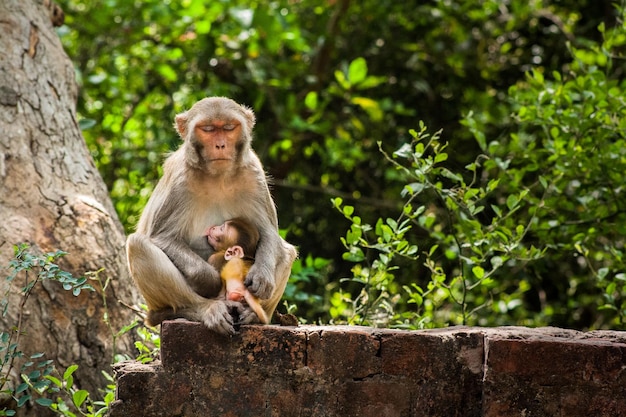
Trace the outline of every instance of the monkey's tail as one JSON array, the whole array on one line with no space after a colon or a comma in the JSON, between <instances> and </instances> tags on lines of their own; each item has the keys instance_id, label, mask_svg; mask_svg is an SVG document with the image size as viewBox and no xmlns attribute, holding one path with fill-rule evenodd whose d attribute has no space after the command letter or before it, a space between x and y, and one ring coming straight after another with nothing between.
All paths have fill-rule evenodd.
<instances>
[{"instance_id":1,"label":"monkey's tail","mask_svg":"<svg viewBox=\"0 0 626 417\"><path fill-rule=\"evenodd\" d=\"M244 297L248 305L250 306L257 316L262 324L269 324L269 319L266 313L263 309L259 302L249 291L245 291Z\"/></svg>"}]
</instances>

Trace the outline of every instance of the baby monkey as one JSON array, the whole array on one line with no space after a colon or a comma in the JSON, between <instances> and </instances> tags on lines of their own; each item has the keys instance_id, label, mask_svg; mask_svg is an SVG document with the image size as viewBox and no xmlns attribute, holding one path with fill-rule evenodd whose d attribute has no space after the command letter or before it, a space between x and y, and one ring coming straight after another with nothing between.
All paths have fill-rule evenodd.
<instances>
[{"instance_id":1,"label":"baby monkey","mask_svg":"<svg viewBox=\"0 0 626 417\"><path fill-rule=\"evenodd\" d=\"M219 296L231 301L241 302L245 301L255 313L262 324L269 324L269 318L256 297L251 294L244 284L247 273L253 263L257 245L260 237L259 232L253 224L242 218L233 218L219 225L208 228L205 232L209 244L216 252L209 257L208 262L220 272L223 286Z\"/></svg>"}]
</instances>

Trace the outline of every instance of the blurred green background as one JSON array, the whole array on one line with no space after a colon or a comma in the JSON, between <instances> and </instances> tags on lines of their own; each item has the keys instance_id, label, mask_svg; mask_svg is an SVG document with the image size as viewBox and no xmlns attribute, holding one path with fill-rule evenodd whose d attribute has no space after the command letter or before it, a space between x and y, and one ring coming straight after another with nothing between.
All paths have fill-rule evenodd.
<instances>
[{"instance_id":1,"label":"blurred green background","mask_svg":"<svg viewBox=\"0 0 626 417\"><path fill-rule=\"evenodd\" d=\"M164 154L178 147L179 140L172 126L174 116L205 96L228 96L255 109L258 121L253 145L273 180L272 190L285 237L301 250L280 311L292 311L305 323L346 323L412 328L454 325L552 325L576 328L624 328L626 202L623 176L626 167L624 78L626 34L621 5L595 0L438 0L428 1L342 0L212 1L190 0L60 0L67 19L58 32L75 68L80 87L78 113L83 133L127 232L131 232L158 178Z\"/></svg>"}]
</instances>

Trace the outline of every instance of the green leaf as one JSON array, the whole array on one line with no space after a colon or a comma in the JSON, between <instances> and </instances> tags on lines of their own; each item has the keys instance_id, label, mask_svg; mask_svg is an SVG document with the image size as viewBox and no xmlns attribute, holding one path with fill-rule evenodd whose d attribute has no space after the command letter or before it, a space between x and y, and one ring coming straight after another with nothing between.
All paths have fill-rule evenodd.
<instances>
[{"instance_id":1,"label":"green leaf","mask_svg":"<svg viewBox=\"0 0 626 417\"><path fill-rule=\"evenodd\" d=\"M85 131L95 126L96 124L96 120L92 119L81 119L79 122L79 127L81 131Z\"/></svg>"},{"instance_id":2,"label":"green leaf","mask_svg":"<svg viewBox=\"0 0 626 417\"><path fill-rule=\"evenodd\" d=\"M616 282L612 282L606 287L605 292L605 294L612 295L616 290L617 286Z\"/></svg>"},{"instance_id":3,"label":"green leaf","mask_svg":"<svg viewBox=\"0 0 626 417\"><path fill-rule=\"evenodd\" d=\"M477 265L472 268L472 270L473 274L477 277L475 278L481 279L484 277L485 273L484 269L481 266Z\"/></svg>"},{"instance_id":4,"label":"green leaf","mask_svg":"<svg viewBox=\"0 0 626 417\"><path fill-rule=\"evenodd\" d=\"M344 253L342 256L343 259L352 262L360 262L364 260L365 258L363 251L360 248L356 247L351 247L349 252Z\"/></svg>"},{"instance_id":5,"label":"green leaf","mask_svg":"<svg viewBox=\"0 0 626 417\"><path fill-rule=\"evenodd\" d=\"M508 196L506 200L506 204L509 210L511 210L511 211L516 208L519 203L518 197L512 194Z\"/></svg>"},{"instance_id":6,"label":"green leaf","mask_svg":"<svg viewBox=\"0 0 626 417\"><path fill-rule=\"evenodd\" d=\"M550 134L553 139L558 139L560 135L560 131L558 127L554 126L550 128Z\"/></svg>"},{"instance_id":7,"label":"green leaf","mask_svg":"<svg viewBox=\"0 0 626 417\"><path fill-rule=\"evenodd\" d=\"M348 73L348 79L351 85L355 85L365 80L367 73L367 63L365 59L360 57L351 62L349 66Z\"/></svg>"},{"instance_id":8,"label":"green leaf","mask_svg":"<svg viewBox=\"0 0 626 417\"><path fill-rule=\"evenodd\" d=\"M20 384L19 384L15 390L15 393L18 394L23 392L27 390L29 386L28 385L28 384L24 382Z\"/></svg>"},{"instance_id":9,"label":"green leaf","mask_svg":"<svg viewBox=\"0 0 626 417\"><path fill-rule=\"evenodd\" d=\"M33 384L32 388L38 392L41 393L45 390L50 387L50 381L43 379L45 380L40 380Z\"/></svg>"},{"instance_id":10,"label":"green leaf","mask_svg":"<svg viewBox=\"0 0 626 417\"><path fill-rule=\"evenodd\" d=\"M54 403L55 402L48 398L39 398L34 401L39 405L44 407L48 407Z\"/></svg>"},{"instance_id":11,"label":"green leaf","mask_svg":"<svg viewBox=\"0 0 626 417\"><path fill-rule=\"evenodd\" d=\"M178 77L178 76L175 70L169 65L165 64L160 64L157 68L158 73L169 82L173 82L177 81Z\"/></svg>"},{"instance_id":12,"label":"green leaf","mask_svg":"<svg viewBox=\"0 0 626 417\"><path fill-rule=\"evenodd\" d=\"M208 18L203 20L199 19L194 21L196 22L194 24L195 28L195 32L200 35L206 34L210 33L211 27L211 22Z\"/></svg>"},{"instance_id":13,"label":"green leaf","mask_svg":"<svg viewBox=\"0 0 626 417\"><path fill-rule=\"evenodd\" d=\"M446 153L438 153L435 157L435 161L433 162L437 163L445 161L448 159L448 154Z\"/></svg>"},{"instance_id":14,"label":"green leaf","mask_svg":"<svg viewBox=\"0 0 626 417\"><path fill-rule=\"evenodd\" d=\"M17 407L20 408L24 406L31 398L32 396L31 397L30 393L19 398L17 402Z\"/></svg>"},{"instance_id":15,"label":"green leaf","mask_svg":"<svg viewBox=\"0 0 626 417\"><path fill-rule=\"evenodd\" d=\"M305 102L306 107L313 111L317 109L318 103L318 96L317 92L313 91L311 91L306 95L305 99L304 104Z\"/></svg>"},{"instance_id":16,"label":"green leaf","mask_svg":"<svg viewBox=\"0 0 626 417\"><path fill-rule=\"evenodd\" d=\"M28 374L28 379L31 381L35 381L39 379L41 375L41 372L38 370L34 370Z\"/></svg>"},{"instance_id":17,"label":"green leaf","mask_svg":"<svg viewBox=\"0 0 626 417\"><path fill-rule=\"evenodd\" d=\"M78 369L78 365L74 364L70 366L69 366L64 373L63 378L63 379L66 383L67 386L70 387L73 385L73 379L72 374Z\"/></svg>"},{"instance_id":18,"label":"green leaf","mask_svg":"<svg viewBox=\"0 0 626 417\"><path fill-rule=\"evenodd\" d=\"M388 81L387 77L382 77L368 76L357 86L359 90L363 90L372 88L384 83Z\"/></svg>"},{"instance_id":19,"label":"green leaf","mask_svg":"<svg viewBox=\"0 0 626 417\"><path fill-rule=\"evenodd\" d=\"M348 90L350 87L350 85L343 72L337 70L334 72L335 78L340 85L344 90Z\"/></svg>"},{"instance_id":20,"label":"green leaf","mask_svg":"<svg viewBox=\"0 0 626 417\"><path fill-rule=\"evenodd\" d=\"M79 390L73 393L72 399L74 404L77 408L80 408L81 406L85 401L88 397L89 395L88 391L84 390Z\"/></svg>"},{"instance_id":21,"label":"green leaf","mask_svg":"<svg viewBox=\"0 0 626 417\"><path fill-rule=\"evenodd\" d=\"M350 100L354 103L359 106L366 111L373 121L381 121L383 118L383 113L378 103L370 98L362 97L355 97Z\"/></svg>"},{"instance_id":22,"label":"green leaf","mask_svg":"<svg viewBox=\"0 0 626 417\"><path fill-rule=\"evenodd\" d=\"M440 172L442 176L458 182L462 182L463 180L462 176L453 172L446 168L441 168Z\"/></svg>"},{"instance_id":23,"label":"green leaf","mask_svg":"<svg viewBox=\"0 0 626 417\"><path fill-rule=\"evenodd\" d=\"M347 232L346 237L346 242L350 245L356 245L361 237L362 233L361 229L356 227L352 227L350 231Z\"/></svg>"}]
</instances>

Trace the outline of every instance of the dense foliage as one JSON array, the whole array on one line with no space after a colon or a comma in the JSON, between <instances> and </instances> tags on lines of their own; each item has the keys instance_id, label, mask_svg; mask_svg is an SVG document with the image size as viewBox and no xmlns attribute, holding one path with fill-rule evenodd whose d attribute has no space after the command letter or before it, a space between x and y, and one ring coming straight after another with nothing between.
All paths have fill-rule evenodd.
<instances>
[{"instance_id":1,"label":"dense foliage","mask_svg":"<svg viewBox=\"0 0 626 417\"><path fill-rule=\"evenodd\" d=\"M254 146L274 180L274 193L286 238L299 246L301 254L285 297L301 319L420 328L460 323L477 324L557 325L577 328L624 327L626 269L623 262L626 219L622 173L626 171L624 61L626 30L620 9L608 3L589 0L439 0L407 2L371 0L183 1L61 0L67 22L58 32L76 67L81 88L78 110L85 137L127 231L132 229L158 177L163 154L179 145L172 124L173 116L206 95L225 95L253 107L258 117Z\"/></svg>"}]
</instances>

